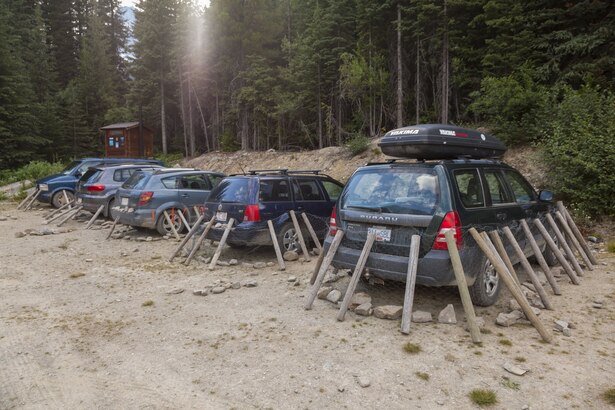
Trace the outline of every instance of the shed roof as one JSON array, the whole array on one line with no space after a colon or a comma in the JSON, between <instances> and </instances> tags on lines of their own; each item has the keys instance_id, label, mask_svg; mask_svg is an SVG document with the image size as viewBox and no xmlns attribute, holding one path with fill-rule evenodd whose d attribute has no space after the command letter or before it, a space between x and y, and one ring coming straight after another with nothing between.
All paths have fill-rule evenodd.
<instances>
[{"instance_id":1,"label":"shed roof","mask_svg":"<svg viewBox=\"0 0 615 410\"><path fill-rule=\"evenodd\" d=\"M135 122L128 122L111 124L100 128L100 130L104 130L123 129L129 129L134 128L139 126L139 122L137 121ZM143 127L149 129L151 129L150 128L144 125Z\"/></svg>"}]
</instances>

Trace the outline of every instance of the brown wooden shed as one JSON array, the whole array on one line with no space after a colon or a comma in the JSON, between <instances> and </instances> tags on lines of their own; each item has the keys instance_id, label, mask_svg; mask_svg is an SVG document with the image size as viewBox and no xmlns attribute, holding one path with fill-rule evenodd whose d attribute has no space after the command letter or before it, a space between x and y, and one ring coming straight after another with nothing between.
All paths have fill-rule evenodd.
<instances>
[{"instance_id":1,"label":"brown wooden shed","mask_svg":"<svg viewBox=\"0 0 615 410\"><path fill-rule=\"evenodd\" d=\"M146 126L141 127L139 122L114 123L103 127L99 129L105 132L105 157L123 157L127 158L150 157L153 155L153 130Z\"/></svg>"}]
</instances>

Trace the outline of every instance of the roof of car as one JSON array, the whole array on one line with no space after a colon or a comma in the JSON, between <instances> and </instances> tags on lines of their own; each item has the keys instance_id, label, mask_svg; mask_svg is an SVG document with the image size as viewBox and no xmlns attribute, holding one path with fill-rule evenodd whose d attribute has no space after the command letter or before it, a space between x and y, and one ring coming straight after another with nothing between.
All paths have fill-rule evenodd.
<instances>
[{"instance_id":1,"label":"roof of car","mask_svg":"<svg viewBox=\"0 0 615 410\"><path fill-rule=\"evenodd\" d=\"M278 169L264 169L262 170L250 170L246 172L239 174L231 174L230 177L254 177L261 176L272 177L279 176L277 177L296 176L312 176L333 179L328 175L323 173L319 170L300 170Z\"/></svg>"},{"instance_id":2,"label":"roof of car","mask_svg":"<svg viewBox=\"0 0 615 410\"><path fill-rule=\"evenodd\" d=\"M508 167L508 165L500 160L496 159L457 159L435 160L430 160L426 161L407 159L390 159L383 162L370 162L364 165L364 167L370 166L368 167L376 166L385 167L393 165L422 166L426 165L431 166L441 164L462 164L485 165L500 165Z\"/></svg>"},{"instance_id":3,"label":"roof of car","mask_svg":"<svg viewBox=\"0 0 615 410\"><path fill-rule=\"evenodd\" d=\"M155 171L153 175L163 175L177 173L186 174L190 175L191 174L198 174L205 173L219 175L224 176L224 174L219 172L204 170L200 170L193 168L163 168Z\"/></svg>"},{"instance_id":4,"label":"roof of car","mask_svg":"<svg viewBox=\"0 0 615 410\"><path fill-rule=\"evenodd\" d=\"M105 164L89 167L89 169L96 169L103 170L114 169L137 168L161 168L162 166L157 164L145 163L124 163L120 164Z\"/></svg>"}]
</instances>

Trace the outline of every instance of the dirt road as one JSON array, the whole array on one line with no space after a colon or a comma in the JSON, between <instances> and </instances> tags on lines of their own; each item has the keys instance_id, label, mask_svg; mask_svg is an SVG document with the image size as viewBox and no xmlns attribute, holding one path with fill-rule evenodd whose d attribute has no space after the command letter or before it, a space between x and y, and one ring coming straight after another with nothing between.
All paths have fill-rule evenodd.
<instances>
[{"instance_id":1,"label":"dirt road","mask_svg":"<svg viewBox=\"0 0 615 410\"><path fill-rule=\"evenodd\" d=\"M336 306L326 300L317 300L312 311L302 309L314 260L306 263L287 262L288 270L280 273L275 266L255 270L253 262L275 262L273 249L241 250L224 249L221 260L238 259L237 266L221 266L212 272L198 259L190 267L166 261L177 243L173 241L134 241L136 236L157 238L153 232L132 233L133 240L104 240L107 230L83 230L84 225L73 220L66 225L72 232L16 238L15 232L42 228L42 212L16 212L11 204L2 204L0 210L2 235L0 239L0 409L101 409L119 408L279 409L300 408L475 409L467 394L476 387L490 389L497 393L496 409L516 409L609 408L601 396L606 389L615 387L615 255L601 252L597 269L587 273L578 287L561 278L562 297L552 296L554 311L543 310L540 317L550 330L557 319L566 319L574 324L570 338L554 331L554 344L542 344L536 331L526 324L505 328L494 325L498 312L506 311L510 296L504 292L497 306L476 310L487 322L483 346L473 345L463 326L463 311L455 289L417 288L415 308L433 313L436 323L413 323L410 336L400 335L399 322L348 314L345 322L336 322ZM372 296L374 305L403 303L403 286L359 285ZM257 287L231 288L220 294L196 296L192 291L222 282L242 282L256 280ZM458 323L453 325L437 324L437 315L449 302L455 306ZM515 376L502 369L506 361L530 369L524 376ZM421 347L419 354L408 354L402 347L409 341ZM343 292L347 281L342 279L332 284ZM596 299L604 301L601 310L591 306ZM203 256L212 255L215 249L207 245ZM296 276L300 285L288 280Z\"/></svg>"}]
</instances>

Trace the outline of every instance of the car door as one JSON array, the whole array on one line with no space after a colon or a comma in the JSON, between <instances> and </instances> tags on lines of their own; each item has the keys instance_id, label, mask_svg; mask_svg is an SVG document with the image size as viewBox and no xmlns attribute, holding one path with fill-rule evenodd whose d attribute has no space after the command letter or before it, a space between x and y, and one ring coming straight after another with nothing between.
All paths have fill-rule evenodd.
<instances>
[{"instance_id":1,"label":"car door","mask_svg":"<svg viewBox=\"0 0 615 410\"><path fill-rule=\"evenodd\" d=\"M291 192L290 182L288 178L273 177L275 178L260 177L259 182L259 198L261 220L265 221L275 219L294 208L294 203L292 199Z\"/></svg>"},{"instance_id":2,"label":"car door","mask_svg":"<svg viewBox=\"0 0 615 410\"><path fill-rule=\"evenodd\" d=\"M193 174L181 176L179 180L179 184L178 195L179 201L187 207L191 208L196 205L200 205L204 204L211 190L211 183L207 175L208 174Z\"/></svg>"},{"instance_id":3,"label":"car door","mask_svg":"<svg viewBox=\"0 0 615 410\"><path fill-rule=\"evenodd\" d=\"M526 240L522 230L518 222L525 217L525 213L515 200L513 195L501 169L493 167L487 167L482 169L482 175L485 182L487 202L487 206L485 214L486 222L490 225L490 229L496 229L500 230L505 226L509 226L522 249L526 246ZM505 245L510 254L514 255L512 248L508 241L504 240Z\"/></svg>"},{"instance_id":4,"label":"car door","mask_svg":"<svg viewBox=\"0 0 615 410\"><path fill-rule=\"evenodd\" d=\"M299 213L306 213L315 231L320 235L324 235L328 228L328 222L331 212L331 205L324 191L316 178L304 177L291 178L292 182L295 205L295 210Z\"/></svg>"}]
</instances>

